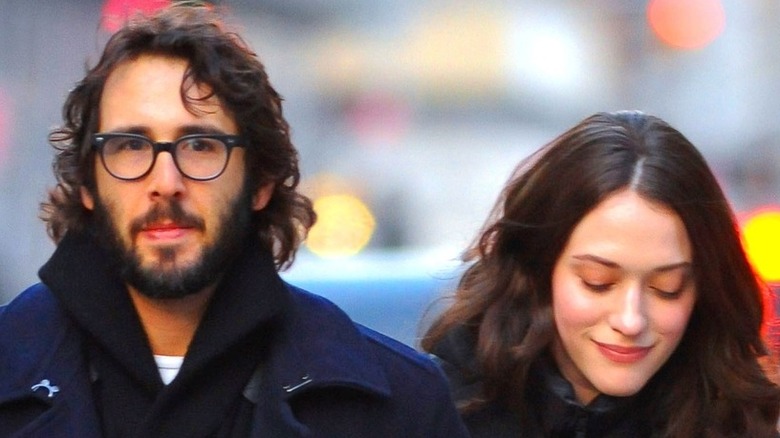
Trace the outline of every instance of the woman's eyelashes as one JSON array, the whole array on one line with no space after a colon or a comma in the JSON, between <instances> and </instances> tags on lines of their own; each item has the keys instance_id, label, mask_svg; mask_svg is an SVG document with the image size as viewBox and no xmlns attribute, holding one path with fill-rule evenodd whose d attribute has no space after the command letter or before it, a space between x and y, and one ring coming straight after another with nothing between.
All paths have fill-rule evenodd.
<instances>
[{"instance_id":1,"label":"woman's eyelashes","mask_svg":"<svg viewBox=\"0 0 780 438\"><path fill-rule=\"evenodd\" d=\"M584 286L591 291L601 293L609 291L616 283L608 282L589 281L581 277L581 281Z\"/></svg>"},{"instance_id":2,"label":"woman's eyelashes","mask_svg":"<svg viewBox=\"0 0 780 438\"><path fill-rule=\"evenodd\" d=\"M650 284L650 288L657 292L660 297L668 299L675 299L682 295L688 287L689 283L688 277L687 275L675 282L654 285Z\"/></svg>"}]
</instances>

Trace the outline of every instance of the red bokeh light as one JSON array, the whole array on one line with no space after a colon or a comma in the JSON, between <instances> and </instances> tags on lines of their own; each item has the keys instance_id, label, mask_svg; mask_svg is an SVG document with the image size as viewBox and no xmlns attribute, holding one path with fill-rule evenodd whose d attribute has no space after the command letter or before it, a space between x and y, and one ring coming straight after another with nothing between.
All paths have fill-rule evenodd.
<instances>
[{"instance_id":1,"label":"red bokeh light","mask_svg":"<svg viewBox=\"0 0 780 438\"><path fill-rule=\"evenodd\" d=\"M171 0L107 0L103 6L102 15L102 27L109 32L114 32L120 28L129 18L138 13L146 15L151 14L171 4Z\"/></svg>"},{"instance_id":2,"label":"red bokeh light","mask_svg":"<svg viewBox=\"0 0 780 438\"><path fill-rule=\"evenodd\" d=\"M717 38L723 31L725 27L725 13L721 0L651 0L648 5L647 14L648 22L659 39L671 46L684 49L697 49L705 47Z\"/></svg>"}]
</instances>

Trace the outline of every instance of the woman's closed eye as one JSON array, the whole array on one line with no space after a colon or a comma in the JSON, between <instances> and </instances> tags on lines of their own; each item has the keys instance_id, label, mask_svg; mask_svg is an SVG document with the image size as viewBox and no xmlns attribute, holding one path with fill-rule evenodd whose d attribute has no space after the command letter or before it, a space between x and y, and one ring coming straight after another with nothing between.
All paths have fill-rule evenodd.
<instances>
[{"instance_id":1,"label":"woman's closed eye","mask_svg":"<svg viewBox=\"0 0 780 438\"><path fill-rule=\"evenodd\" d=\"M651 289L657 293L659 297L666 299L675 299L681 296L683 289L681 288L676 290L670 291L651 286Z\"/></svg>"},{"instance_id":2,"label":"woman's closed eye","mask_svg":"<svg viewBox=\"0 0 780 438\"><path fill-rule=\"evenodd\" d=\"M588 289L594 292L607 292L613 287L615 283L611 282L594 281L590 281L585 279L581 279L582 284Z\"/></svg>"},{"instance_id":3,"label":"woman's closed eye","mask_svg":"<svg viewBox=\"0 0 780 438\"><path fill-rule=\"evenodd\" d=\"M665 272L659 274L649 282L649 288L658 293L660 297L670 299L676 299L684 292L689 284L690 280L689 270L677 270Z\"/></svg>"},{"instance_id":4,"label":"woman's closed eye","mask_svg":"<svg viewBox=\"0 0 780 438\"><path fill-rule=\"evenodd\" d=\"M670 299L675 299L681 296L686 289L687 285L687 281L684 281L676 287L666 287L658 285L649 285L650 289L656 292L661 298Z\"/></svg>"}]
</instances>

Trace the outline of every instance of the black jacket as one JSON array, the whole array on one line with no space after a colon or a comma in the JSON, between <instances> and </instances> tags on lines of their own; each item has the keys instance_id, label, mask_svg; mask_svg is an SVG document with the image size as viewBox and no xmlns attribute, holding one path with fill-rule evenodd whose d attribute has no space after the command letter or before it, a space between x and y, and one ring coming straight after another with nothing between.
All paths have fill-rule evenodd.
<instances>
[{"instance_id":1,"label":"black jacket","mask_svg":"<svg viewBox=\"0 0 780 438\"><path fill-rule=\"evenodd\" d=\"M209 411L225 412L249 424L236 425L250 437L430 437L455 438L468 436L455 410L442 372L430 361L408 347L354 323L331 302L284 283L276 274L269 257L254 253L245 257L212 301L177 378L165 388L155 371L150 349L136 327L104 332L119 324L135 325L124 300L105 275L105 262L81 242L63 241L42 275L45 284L34 285L0 310L0 437L95 438L105 437L100 412L107 413L103 403L115 393L118 404L123 401L121 385L106 384L114 374L141 384L152 399L150 412L141 417L136 435L147 437L222 437L225 422ZM246 379L234 365L235 351L248 353L242 340L267 337L256 342L265 349L258 364L253 364ZM213 388L214 380L234 386L236 378L241 382L236 391ZM90 298L73 304L62 292L84 295ZM236 416L234 398L249 407ZM100 350L97 356L112 365L94 364L94 352ZM245 350L219 349L222 344L237 345ZM285 304L277 307L268 301L268 296ZM178 421L178 415L188 416L187 422ZM100 384L109 385L101 393ZM144 406L137 400L129 404Z\"/></svg>"},{"instance_id":2,"label":"black jacket","mask_svg":"<svg viewBox=\"0 0 780 438\"><path fill-rule=\"evenodd\" d=\"M645 423L640 412L642 404L638 397L620 398L601 395L585 407L577 401L572 386L559 373L552 359L544 355L533 365L529 374L525 418L521 418L520 413L498 402L493 402L476 410L466 411L462 416L473 438L512 438L563 437L582 438L643 437L652 436L649 425ZM434 352L450 380L452 393L458 405L481 394L481 381L474 354L475 338L466 329L460 328L452 332L435 348Z\"/></svg>"}]
</instances>

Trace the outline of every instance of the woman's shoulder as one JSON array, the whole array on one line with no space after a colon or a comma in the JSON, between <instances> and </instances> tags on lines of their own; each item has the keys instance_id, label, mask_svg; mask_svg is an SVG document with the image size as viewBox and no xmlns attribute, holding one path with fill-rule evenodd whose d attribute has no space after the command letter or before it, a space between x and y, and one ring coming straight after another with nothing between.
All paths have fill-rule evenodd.
<instances>
[{"instance_id":1,"label":"woman's shoulder","mask_svg":"<svg viewBox=\"0 0 780 438\"><path fill-rule=\"evenodd\" d=\"M476 357L476 334L466 326L459 326L447 333L434 347L431 351L433 358L441 367L448 379L453 398L459 406L482 396L482 376L479 370ZM491 402L480 405L476 408L461 410L461 415L470 433L473 438L514 438L535 435L523 430L520 420L516 414L497 402Z\"/></svg>"},{"instance_id":2,"label":"woman's shoulder","mask_svg":"<svg viewBox=\"0 0 780 438\"><path fill-rule=\"evenodd\" d=\"M476 346L476 336L464 326L459 326L447 333L431 350L431 356L441 367L448 379L453 397L456 403L463 403L479 395L482 389L482 380L478 369L475 350Z\"/></svg>"}]
</instances>

